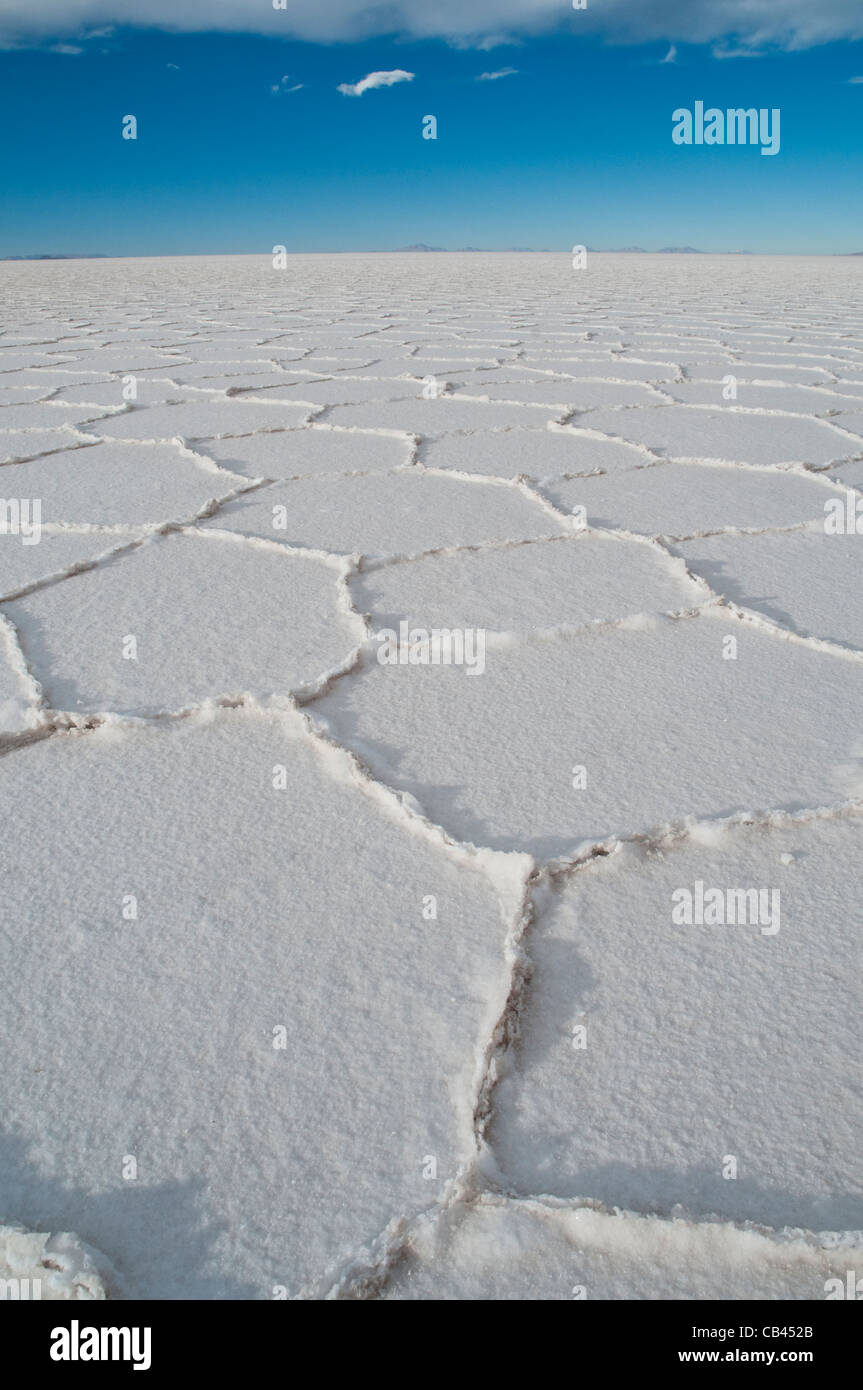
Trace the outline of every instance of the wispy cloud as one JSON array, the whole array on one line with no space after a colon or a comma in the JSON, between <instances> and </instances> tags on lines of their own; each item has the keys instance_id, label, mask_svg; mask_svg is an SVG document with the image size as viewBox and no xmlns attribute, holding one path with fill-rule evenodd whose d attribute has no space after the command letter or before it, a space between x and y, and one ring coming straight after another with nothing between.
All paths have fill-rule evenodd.
<instances>
[{"instance_id":1,"label":"wispy cloud","mask_svg":"<svg viewBox=\"0 0 863 1390\"><path fill-rule=\"evenodd\" d=\"M712 49L712 56L718 60L752 58L764 56L764 50L754 47L722 45L714 45Z\"/></svg>"},{"instance_id":2,"label":"wispy cloud","mask_svg":"<svg viewBox=\"0 0 863 1390\"><path fill-rule=\"evenodd\" d=\"M848 79L849 84L863 84L863 76L855 76Z\"/></svg>"},{"instance_id":3,"label":"wispy cloud","mask_svg":"<svg viewBox=\"0 0 863 1390\"><path fill-rule=\"evenodd\" d=\"M290 79L289 75L284 75L280 80L280 82L271 86L271 91L273 94L290 93L301 90L305 84L299 83L290 85Z\"/></svg>"},{"instance_id":4,"label":"wispy cloud","mask_svg":"<svg viewBox=\"0 0 863 1390\"><path fill-rule=\"evenodd\" d=\"M489 51L502 46L518 47L522 45L522 40L514 35L501 33L472 34L464 35L454 33L446 35L447 41L455 48L464 50L471 49L479 51Z\"/></svg>"},{"instance_id":5,"label":"wispy cloud","mask_svg":"<svg viewBox=\"0 0 863 1390\"><path fill-rule=\"evenodd\" d=\"M492 72L485 72L478 75L475 80L478 81L493 81L517 74L518 70L512 67L508 67Z\"/></svg>"},{"instance_id":6,"label":"wispy cloud","mask_svg":"<svg viewBox=\"0 0 863 1390\"><path fill-rule=\"evenodd\" d=\"M77 45L64 43L58 43L51 46L49 51L59 54L72 56L82 54L84 51L83 47Z\"/></svg>"},{"instance_id":7,"label":"wispy cloud","mask_svg":"<svg viewBox=\"0 0 863 1390\"><path fill-rule=\"evenodd\" d=\"M665 56L660 60L661 64L672 64L676 62L678 54L677 47L673 44L671 44Z\"/></svg>"},{"instance_id":8,"label":"wispy cloud","mask_svg":"<svg viewBox=\"0 0 863 1390\"><path fill-rule=\"evenodd\" d=\"M362 96L366 91L391 86L398 83L412 81L415 74L399 69L387 71L377 71L368 74L355 84L343 83L338 85L338 90L345 95L354 96Z\"/></svg>"}]
</instances>

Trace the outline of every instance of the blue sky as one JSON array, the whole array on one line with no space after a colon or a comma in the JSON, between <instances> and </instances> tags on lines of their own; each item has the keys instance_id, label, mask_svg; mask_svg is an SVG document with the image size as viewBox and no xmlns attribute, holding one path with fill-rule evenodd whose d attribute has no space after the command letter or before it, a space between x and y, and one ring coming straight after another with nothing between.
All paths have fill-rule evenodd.
<instances>
[{"instance_id":1,"label":"blue sky","mask_svg":"<svg viewBox=\"0 0 863 1390\"><path fill-rule=\"evenodd\" d=\"M305 42L264 33L66 28L12 35L0 57L0 110L2 117L0 255L88 251L129 255L267 251L279 242L292 251L384 250L419 241L448 247L537 248L692 245L708 250L833 253L863 251L863 80L863 39L752 44L719 33L705 43L580 30L572 17L560 31L470 37L379 35L360 41ZM751 147L680 147L671 143L672 112L701 98L707 105L781 108L781 151L770 159ZM414 79L351 98L336 89L373 71L411 71ZM121 121L129 113L138 119L138 140L122 140ZM422 139L422 117L437 117L438 139ZM516 68L497 80L477 80L481 74ZM717 57L738 46L749 56ZM677 59L663 62L674 40Z\"/></svg>"}]
</instances>

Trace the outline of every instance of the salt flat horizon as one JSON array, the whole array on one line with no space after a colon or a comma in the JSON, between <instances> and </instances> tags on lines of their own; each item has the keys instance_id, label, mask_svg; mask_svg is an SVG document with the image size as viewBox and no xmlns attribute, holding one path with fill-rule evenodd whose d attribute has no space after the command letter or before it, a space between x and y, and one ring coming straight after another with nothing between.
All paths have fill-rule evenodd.
<instances>
[{"instance_id":1,"label":"salt flat horizon","mask_svg":"<svg viewBox=\"0 0 863 1390\"><path fill-rule=\"evenodd\" d=\"M320 250L287 250L287 258L311 256L414 255L487 255L572 256L572 248L541 249L525 248L446 248L406 246L386 249L381 248ZM863 255L863 251L833 252L807 252L785 251L759 252L737 250L705 251L695 247L684 250L630 248L602 249L585 247L592 256L689 256L693 254L706 258L725 257L740 257L770 259L831 259L844 260ZM271 251L258 249L241 251L155 252L135 256L110 253L36 253L1 256L0 262L48 262L70 260L157 260L270 257Z\"/></svg>"}]
</instances>

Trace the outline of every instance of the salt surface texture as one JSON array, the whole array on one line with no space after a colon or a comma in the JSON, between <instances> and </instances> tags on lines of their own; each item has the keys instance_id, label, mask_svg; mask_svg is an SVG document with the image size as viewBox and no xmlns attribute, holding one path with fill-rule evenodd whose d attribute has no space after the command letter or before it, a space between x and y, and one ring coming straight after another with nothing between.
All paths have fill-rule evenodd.
<instances>
[{"instance_id":1,"label":"salt surface texture","mask_svg":"<svg viewBox=\"0 0 863 1390\"><path fill-rule=\"evenodd\" d=\"M0 728L3 867L0 1278L42 1278L50 1298L573 1298L816 1298L860 1256L859 937L854 887L863 825L863 533L863 361L858 260L597 256L578 274L564 255L297 256L279 273L267 257L3 264L7 327L0 337L0 456L5 504L0 547ZM425 663L414 626L484 633L483 665ZM408 638L385 665L379 629L405 623ZM831 535L824 507L839 500L851 529ZM38 500L37 532L17 520Z\"/></svg>"}]
</instances>

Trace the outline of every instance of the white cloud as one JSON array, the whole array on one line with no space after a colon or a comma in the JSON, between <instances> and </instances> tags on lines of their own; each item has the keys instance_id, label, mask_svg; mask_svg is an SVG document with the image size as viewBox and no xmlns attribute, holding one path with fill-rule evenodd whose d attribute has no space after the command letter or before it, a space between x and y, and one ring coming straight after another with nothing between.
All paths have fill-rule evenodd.
<instances>
[{"instance_id":1,"label":"white cloud","mask_svg":"<svg viewBox=\"0 0 863 1390\"><path fill-rule=\"evenodd\" d=\"M50 51L58 54L67 55L79 55L85 51L81 46L67 43L58 43L51 46Z\"/></svg>"},{"instance_id":2,"label":"white cloud","mask_svg":"<svg viewBox=\"0 0 863 1390\"><path fill-rule=\"evenodd\" d=\"M863 84L863 76L855 76L848 79L849 83L854 84Z\"/></svg>"},{"instance_id":3,"label":"white cloud","mask_svg":"<svg viewBox=\"0 0 863 1390\"><path fill-rule=\"evenodd\" d=\"M803 48L833 40L863 38L863 7L858 0L689 0L602 0L576 12L562 0L430 0L290 0L284 9L273 9L272 0L37 0L0 0L0 43L11 45L81 38L87 26L136 25L175 31L212 31L260 33L321 42L342 42L387 35L414 38L443 38L462 45L490 47L515 37L554 30L599 34L612 42L727 43L743 49Z\"/></svg>"},{"instance_id":4,"label":"white cloud","mask_svg":"<svg viewBox=\"0 0 863 1390\"><path fill-rule=\"evenodd\" d=\"M290 79L289 75L284 75L280 80L280 82L271 86L271 91L273 94L290 93L303 89L304 84L301 83L290 85Z\"/></svg>"},{"instance_id":5,"label":"white cloud","mask_svg":"<svg viewBox=\"0 0 863 1390\"><path fill-rule=\"evenodd\" d=\"M671 44L665 56L661 60L661 64L672 64L676 62L678 54L676 46Z\"/></svg>"},{"instance_id":6,"label":"white cloud","mask_svg":"<svg viewBox=\"0 0 863 1390\"><path fill-rule=\"evenodd\" d=\"M512 67L508 67L492 72L485 72L478 75L475 80L480 81L492 81L507 77L511 75L516 75L518 70Z\"/></svg>"},{"instance_id":7,"label":"white cloud","mask_svg":"<svg viewBox=\"0 0 863 1390\"><path fill-rule=\"evenodd\" d=\"M415 74L399 69L387 71L377 71L368 74L358 82L354 84L344 83L338 85L338 90L348 96L361 96L364 92L375 89L413 80Z\"/></svg>"}]
</instances>

